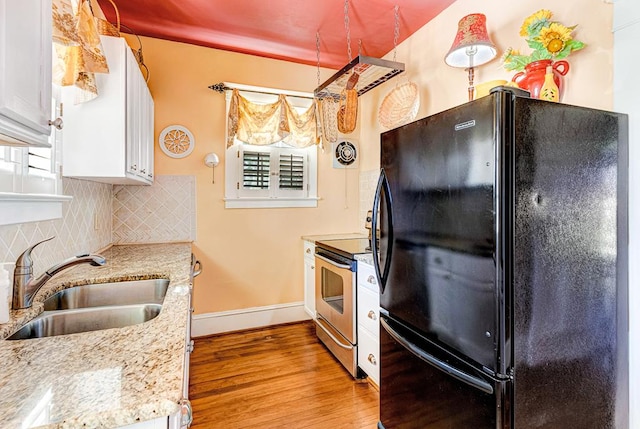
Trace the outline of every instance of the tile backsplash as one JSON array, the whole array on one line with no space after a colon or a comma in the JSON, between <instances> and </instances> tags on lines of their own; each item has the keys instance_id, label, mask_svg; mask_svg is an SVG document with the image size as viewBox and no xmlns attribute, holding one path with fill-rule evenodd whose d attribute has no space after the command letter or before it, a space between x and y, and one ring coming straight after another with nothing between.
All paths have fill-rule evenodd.
<instances>
[{"instance_id":1,"label":"tile backsplash","mask_svg":"<svg viewBox=\"0 0 640 429\"><path fill-rule=\"evenodd\" d=\"M359 190L360 199L359 204L359 219L363 230L366 231L364 227L367 211L372 210L374 197L380 171L378 170L360 171Z\"/></svg>"},{"instance_id":2,"label":"tile backsplash","mask_svg":"<svg viewBox=\"0 0 640 429\"><path fill-rule=\"evenodd\" d=\"M63 203L62 218L53 220L0 226L0 263L13 263L26 248L44 239L55 236L56 238L39 246L33 251L34 271L37 275L64 259L79 254L98 251L112 244L190 241L195 240L195 176L157 176L153 186L118 186L68 178L62 179L63 193L72 196L73 200Z\"/></svg>"},{"instance_id":3,"label":"tile backsplash","mask_svg":"<svg viewBox=\"0 0 640 429\"><path fill-rule=\"evenodd\" d=\"M194 241L196 237L196 219L195 200L196 186L195 176L170 175L156 176L153 186L126 186L118 185L113 187L113 244L176 242L181 241Z\"/></svg>"},{"instance_id":4,"label":"tile backsplash","mask_svg":"<svg viewBox=\"0 0 640 429\"><path fill-rule=\"evenodd\" d=\"M62 182L63 194L73 196L73 200L63 203L62 218L48 221L26 223L0 226L0 263L13 263L20 254L28 247L44 239L54 236L54 239L37 247L33 252L34 272L38 274L64 259L78 254L97 251L111 244L112 238L111 205L111 185L66 178Z\"/></svg>"}]
</instances>

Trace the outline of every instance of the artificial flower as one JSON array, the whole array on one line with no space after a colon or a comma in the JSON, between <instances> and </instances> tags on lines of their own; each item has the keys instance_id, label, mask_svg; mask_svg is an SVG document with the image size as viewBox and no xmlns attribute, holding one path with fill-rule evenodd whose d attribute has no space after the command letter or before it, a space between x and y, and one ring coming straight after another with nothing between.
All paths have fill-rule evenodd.
<instances>
[{"instance_id":1,"label":"artificial flower","mask_svg":"<svg viewBox=\"0 0 640 429\"><path fill-rule=\"evenodd\" d=\"M571 29L568 28L558 23L553 23L548 27L541 28L540 35L536 38L552 55L556 55L564 49L567 41L571 40Z\"/></svg>"},{"instance_id":2,"label":"artificial flower","mask_svg":"<svg viewBox=\"0 0 640 429\"><path fill-rule=\"evenodd\" d=\"M551 20L553 16L552 12L545 9L541 9L525 19L520 29L520 35L524 37L528 45L533 51L527 55L521 53L517 50L509 48L502 57L503 66L508 70L523 70L526 65L534 61L546 59L558 60L565 58L573 51L579 50L585 47L584 43L573 39L572 34L577 26L567 27L556 21Z\"/></svg>"}]
</instances>

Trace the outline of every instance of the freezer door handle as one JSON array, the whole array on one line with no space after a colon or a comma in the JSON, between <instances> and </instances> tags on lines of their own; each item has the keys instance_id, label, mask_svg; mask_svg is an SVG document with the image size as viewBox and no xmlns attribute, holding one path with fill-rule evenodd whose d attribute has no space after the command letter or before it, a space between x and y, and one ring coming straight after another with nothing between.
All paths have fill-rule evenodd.
<instances>
[{"instance_id":1,"label":"freezer door handle","mask_svg":"<svg viewBox=\"0 0 640 429\"><path fill-rule=\"evenodd\" d=\"M417 357L438 369L461 381L486 393L493 394L494 390L493 386L484 380L480 378L462 371L439 359L427 353L416 345L404 337L388 324L385 317L381 315L380 322L382 326L392 338Z\"/></svg>"}]
</instances>

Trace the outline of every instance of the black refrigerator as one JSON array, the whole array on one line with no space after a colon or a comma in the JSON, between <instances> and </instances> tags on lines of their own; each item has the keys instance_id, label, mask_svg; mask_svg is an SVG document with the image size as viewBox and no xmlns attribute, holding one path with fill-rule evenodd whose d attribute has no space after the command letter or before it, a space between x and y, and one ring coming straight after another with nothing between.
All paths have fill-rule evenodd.
<instances>
[{"instance_id":1,"label":"black refrigerator","mask_svg":"<svg viewBox=\"0 0 640 429\"><path fill-rule=\"evenodd\" d=\"M374 263L380 286L380 429L589 428L628 428L628 283L627 256L628 120L627 115L527 98L515 90L501 88L487 96L381 134L381 172L376 193L373 218L380 231L380 242L374 242Z\"/></svg>"}]
</instances>

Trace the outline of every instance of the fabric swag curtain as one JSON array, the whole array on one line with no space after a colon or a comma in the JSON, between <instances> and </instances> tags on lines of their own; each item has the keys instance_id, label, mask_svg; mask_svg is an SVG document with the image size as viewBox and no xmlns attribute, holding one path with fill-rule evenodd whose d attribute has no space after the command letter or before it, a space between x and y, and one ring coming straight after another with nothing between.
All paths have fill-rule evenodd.
<instances>
[{"instance_id":1,"label":"fabric swag curtain","mask_svg":"<svg viewBox=\"0 0 640 429\"><path fill-rule=\"evenodd\" d=\"M88 0L53 0L52 4L53 14L53 37L55 53L55 61L53 73L53 81L62 86L74 86L79 89L76 93L76 102L84 102L94 99L98 94L94 73L108 73L109 71L92 10Z\"/></svg>"},{"instance_id":2,"label":"fabric swag curtain","mask_svg":"<svg viewBox=\"0 0 640 429\"><path fill-rule=\"evenodd\" d=\"M298 113L294 107L290 105L285 96L281 94L276 102L268 104L260 104L251 102L241 95L238 90L233 89L229 107L228 124L228 134L227 147L232 146L235 139L251 145L269 145L281 141L299 148L311 146L320 142L318 131L315 101L305 112Z\"/></svg>"}]
</instances>

